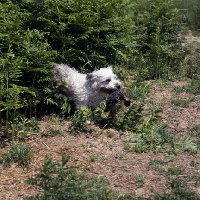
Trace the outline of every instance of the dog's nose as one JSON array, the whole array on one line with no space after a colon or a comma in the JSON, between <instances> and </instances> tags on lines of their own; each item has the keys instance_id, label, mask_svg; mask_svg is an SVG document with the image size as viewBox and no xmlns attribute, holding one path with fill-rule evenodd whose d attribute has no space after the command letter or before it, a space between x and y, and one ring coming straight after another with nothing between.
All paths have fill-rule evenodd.
<instances>
[{"instance_id":1,"label":"dog's nose","mask_svg":"<svg viewBox=\"0 0 200 200\"><path fill-rule=\"evenodd\" d=\"M119 85L117 85L117 89L120 89L121 86Z\"/></svg>"}]
</instances>

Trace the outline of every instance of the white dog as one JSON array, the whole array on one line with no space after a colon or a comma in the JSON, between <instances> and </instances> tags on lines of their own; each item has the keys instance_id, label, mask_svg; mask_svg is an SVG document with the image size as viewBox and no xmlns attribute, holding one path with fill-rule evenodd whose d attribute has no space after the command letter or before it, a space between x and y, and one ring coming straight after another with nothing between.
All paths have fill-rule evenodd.
<instances>
[{"instance_id":1,"label":"white dog","mask_svg":"<svg viewBox=\"0 0 200 200\"><path fill-rule=\"evenodd\" d=\"M76 108L78 108L82 106L86 106L93 110L98 106L103 99L104 94L109 94L114 91L120 89L121 85L121 83L113 72L112 67L110 66L106 68L102 68L91 73L86 74L82 74L67 65L61 64L60 64L53 67L53 71L54 77L53 79L60 87L74 102L76 106Z\"/></svg>"}]
</instances>

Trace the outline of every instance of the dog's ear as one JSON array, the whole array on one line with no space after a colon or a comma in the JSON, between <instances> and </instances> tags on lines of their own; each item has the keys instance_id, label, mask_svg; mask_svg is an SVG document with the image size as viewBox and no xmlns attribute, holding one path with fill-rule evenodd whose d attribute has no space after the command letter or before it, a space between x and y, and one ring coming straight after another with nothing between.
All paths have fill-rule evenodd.
<instances>
[{"instance_id":1,"label":"dog's ear","mask_svg":"<svg viewBox=\"0 0 200 200\"><path fill-rule=\"evenodd\" d=\"M86 80L92 80L94 77L95 76L91 73L87 73L86 78Z\"/></svg>"}]
</instances>

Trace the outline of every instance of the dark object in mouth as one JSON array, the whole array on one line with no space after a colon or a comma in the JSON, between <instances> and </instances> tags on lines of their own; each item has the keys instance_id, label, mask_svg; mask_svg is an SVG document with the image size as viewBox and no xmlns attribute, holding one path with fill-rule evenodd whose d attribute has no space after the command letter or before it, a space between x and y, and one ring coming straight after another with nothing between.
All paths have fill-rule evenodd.
<instances>
[{"instance_id":1,"label":"dark object in mouth","mask_svg":"<svg viewBox=\"0 0 200 200\"><path fill-rule=\"evenodd\" d=\"M121 90L117 90L109 94L108 98L106 102L106 107L104 111L105 112L111 111L110 112L109 116L113 119L111 120L114 121L116 113L116 105L119 100L123 100L124 101L124 105L128 107L129 105L130 107L131 100L126 97L125 93Z\"/></svg>"}]
</instances>

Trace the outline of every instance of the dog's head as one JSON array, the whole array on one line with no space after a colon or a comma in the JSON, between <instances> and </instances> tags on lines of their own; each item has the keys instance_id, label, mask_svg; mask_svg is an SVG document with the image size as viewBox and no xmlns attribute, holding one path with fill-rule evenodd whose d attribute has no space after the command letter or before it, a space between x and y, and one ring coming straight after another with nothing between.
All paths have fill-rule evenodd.
<instances>
[{"instance_id":1,"label":"dog's head","mask_svg":"<svg viewBox=\"0 0 200 200\"><path fill-rule=\"evenodd\" d=\"M87 81L89 81L91 85L92 89L97 90L100 92L106 93L110 93L121 88L121 82L113 72L112 66L108 66L107 68L102 68L91 73L88 73L86 77Z\"/></svg>"}]
</instances>

